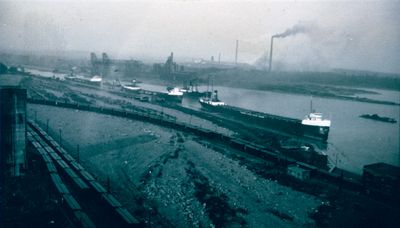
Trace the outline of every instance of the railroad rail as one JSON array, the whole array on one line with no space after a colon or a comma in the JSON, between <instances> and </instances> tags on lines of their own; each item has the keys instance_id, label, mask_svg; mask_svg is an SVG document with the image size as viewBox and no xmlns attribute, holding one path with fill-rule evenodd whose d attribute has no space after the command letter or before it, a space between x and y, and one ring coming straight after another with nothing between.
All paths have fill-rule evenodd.
<instances>
[{"instance_id":1,"label":"railroad rail","mask_svg":"<svg viewBox=\"0 0 400 228\"><path fill-rule=\"evenodd\" d=\"M31 144L40 155L45 163L46 168L48 173L49 173L50 179L54 186L57 193L62 199L62 205L74 224L79 227L90 228L95 226L93 222L83 210L81 206L76 199L71 193L69 189L63 182L61 179L60 174L57 170L54 162L51 156L56 154L53 152L49 153L49 149L44 142L35 131L28 127L27 138L29 144Z\"/></svg>"},{"instance_id":2,"label":"railroad rail","mask_svg":"<svg viewBox=\"0 0 400 228\"><path fill-rule=\"evenodd\" d=\"M358 180L337 173L333 173L315 166L300 162L283 155L277 150L236 137L227 135L186 123L177 121L176 119L166 118L156 113L132 112L120 109L115 109L97 106L91 106L74 103L50 101L51 100L28 99L28 102L34 104L48 105L58 107L75 109L126 118L148 122L170 128L195 134L196 135L213 140L217 140L221 142L229 145L246 153L254 155L260 158L275 162L277 164L286 166L291 165L296 165L306 170L309 170L312 178L316 178L327 181L339 185L344 188L360 191L363 189L363 184Z\"/></svg>"},{"instance_id":3,"label":"railroad rail","mask_svg":"<svg viewBox=\"0 0 400 228\"><path fill-rule=\"evenodd\" d=\"M27 134L28 140L39 153L42 157L45 163L51 179L58 193L62 198L65 203L68 214L73 217L74 223L80 227L96 227L94 222L92 221L78 202L77 198L86 199L92 199L89 203L96 203L97 206L104 206L106 214L110 214L109 218L114 221L113 225L120 227L135 227L140 226L139 221L110 193L81 165L51 137L34 122L28 120L28 130ZM71 193L73 190L79 197L74 197ZM71 188L68 188L63 179L70 184Z\"/></svg>"}]
</instances>

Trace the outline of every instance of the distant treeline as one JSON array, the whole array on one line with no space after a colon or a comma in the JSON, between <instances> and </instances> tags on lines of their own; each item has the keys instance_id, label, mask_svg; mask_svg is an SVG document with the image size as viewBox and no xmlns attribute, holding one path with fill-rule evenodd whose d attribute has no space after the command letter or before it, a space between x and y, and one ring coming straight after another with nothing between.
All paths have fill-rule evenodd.
<instances>
[{"instance_id":1,"label":"distant treeline","mask_svg":"<svg viewBox=\"0 0 400 228\"><path fill-rule=\"evenodd\" d=\"M232 69L228 70L220 70L206 73L202 75L202 80L206 81L208 76L211 76L214 84L237 87L255 88L259 88L264 85L277 84L308 84L312 83L319 84L340 86L363 87L369 88L386 89L400 91L400 75L390 74L378 74L380 73L372 74L352 74L341 72L268 72L257 70L249 70Z\"/></svg>"}]
</instances>

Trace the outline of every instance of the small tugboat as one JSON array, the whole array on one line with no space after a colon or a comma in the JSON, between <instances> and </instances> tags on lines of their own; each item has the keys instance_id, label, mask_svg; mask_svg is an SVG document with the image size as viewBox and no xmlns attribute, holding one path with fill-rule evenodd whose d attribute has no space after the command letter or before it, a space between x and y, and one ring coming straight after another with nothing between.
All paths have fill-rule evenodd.
<instances>
[{"instance_id":1,"label":"small tugboat","mask_svg":"<svg viewBox=\"0 0 400 228\"><path fill-rule=\"evenodd\" d=\"M200 98L199 100L200 104L204 107L208 107L208 108L212 107L225 106L225 103L222 101L218 99L218 91L216 90L209 95L210 96Z\"/></svg>"},{"instance_id":2,"label":"small tugboat","mask_svg":"<svg viewBox=\"0 0 400 228\"><path fill-rule=\"evenodd\" d=\"M380 116L377 114L364 114L359 116L362 118L369 119L383 122L392 123L397 123L397 121L395 119L387 117Z\"/></svg>"},{"instance_id":3,"label":"small tugboat","mask_svg":"<svg viewBox=\"0 0 400 228\"><path fill-rule=\"evenodd\" d=\"M135 80L133 80L132 83L128 84L121 84L122 89L126 90L127 91L133 92L137 92L141 90L141 86L140 88L137 84L137 81Z\"/></svg>"},{"instance_id":4,"label":"small tugboat","mask_svg":"<svg viewBox=\"0 0 400 228\"><path fill-rule=\"evenodd\" d=\"M209 88L210 77L208 77L207 90L207 92L205 92L205 96L200 98L199 101L202 106L203 107L207 108L211 108L222 107L226 105L225 103L218 99L218 91L214 89L213 81L212 80L211 91L210 93Z\"/></svg>"},{"instance_id":5,"label":"small tugboat","mask_svg":"<svg viewBox=\"0 0 400 228\"><path fill-rule=\"evenodd\" d=\"M175 87L167 87L167 91L169 92L163 94L163 98L167 101L174 102L182 102L183 96L183 92L179 89L181 88Z\"/></svg>"},{"instance_id":6,"label":"small tugboat","mask_svg":"<svg viewBox=\"0 0 400 228\"><path fill-rule=\"evenodd\" d=\"M201 92L199 91L197 82L194 79L192 82L191 80L189 87L185 87L183 88L185 89L180 91L184 92L184 96L189 98L196 99L196 100L202 97L207 97L211 95L211 92Z\"/></svg>"}]
</instances>

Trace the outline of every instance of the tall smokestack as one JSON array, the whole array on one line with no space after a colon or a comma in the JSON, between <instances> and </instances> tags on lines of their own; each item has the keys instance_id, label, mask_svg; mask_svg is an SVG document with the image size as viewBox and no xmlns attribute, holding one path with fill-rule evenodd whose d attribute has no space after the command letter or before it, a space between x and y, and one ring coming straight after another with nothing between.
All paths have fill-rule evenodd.
<instances>
[{"instance_id":1,"label":"tall smokestack","mask_svg":"<svg viewBox=\"0 0 400 228\"><path fill-rule=\"evenodd\" d=\"M274 36L272 36L271 39L270 49L269 64L269 72L271 72L272 68L272 62L273 48L273 42Z\"/></svg>"},{"instance_id":2,"label":"tall smokestack","mask_svg":"<svg viewBox=\"0 0 400 228\"><path fill-rule=\"evenodd\" d=\"M271 73L272 67L273 43L273 39L276 38L284 38L289 36L293 36L300 33L307 33L311 32L313 28L315 28L316 27L311 24L308 24L303 22L299 22L299 23L288 29L282 33L273 35L271 38L270 54L269 59L269 70Z\"/></svg>"},{"instance_id":3,"label":"tall smokestack","mask_svg":"<svg viewBox=\"0 0 400 228\"><path fill-rule=\"evenodd\" d=\"M237 66L238 54L238 48L239 42L240 41L236 40L236 46L235 59L235 63Z\"/></svg>"}]
</instances>

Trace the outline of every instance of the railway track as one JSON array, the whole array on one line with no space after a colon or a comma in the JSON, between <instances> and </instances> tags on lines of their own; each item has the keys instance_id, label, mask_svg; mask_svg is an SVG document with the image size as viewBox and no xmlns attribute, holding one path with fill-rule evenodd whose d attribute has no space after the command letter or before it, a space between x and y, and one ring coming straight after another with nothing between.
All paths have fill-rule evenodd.
<instances>
[{"instance_id":1,"label":"railway track","mask_svg":"<svg viewBox=\"0 0 400 228\"><path fill-rule=\"evenodd\" d=\"M135 227L140 226L140 222L110 193L81 165L51 137L34 122L28 120L27 135L28 143L39 153L42 158L55 192L60 198L61 205L65 213L76 227Z\"/></svg>"},{"instance_id":2,"label":"railway track","mask_svg":"<svg viewBox=\"0 0 400 228\"><path fill-rule=\"evenodd\" d=\"M127 111L120 109L114 109L96 106L91 106L72 103L65 103L46 100L28 99L28 103L47 105L93 112L125 118L143 121L178 130L191 133L211 140L216 140L247 153L283 166L294 165L310 171L311 178L314 178L325 181L353 190L362 191L363 187L362 183L359 181L352 178L355 176L349 177L336 173L330 172L312 165L297 161L287 156L282 155L278 150L246 140L238 137L226 135L218 132L192 125L183 122L179 122L175 119L171 118L165 118L157 113L135 112Z\"/></svg>"}]
</instances>

